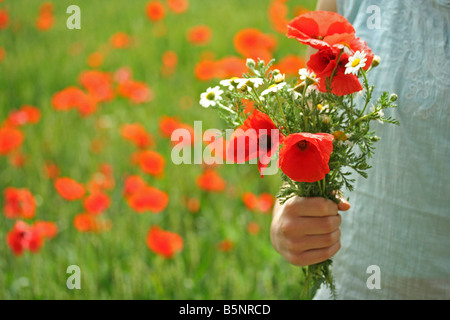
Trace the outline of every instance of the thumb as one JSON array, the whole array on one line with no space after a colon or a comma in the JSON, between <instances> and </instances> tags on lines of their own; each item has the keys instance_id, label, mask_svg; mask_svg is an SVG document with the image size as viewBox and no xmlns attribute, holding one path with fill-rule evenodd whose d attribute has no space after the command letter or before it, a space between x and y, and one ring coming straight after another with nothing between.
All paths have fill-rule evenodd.
<instances>
[{"instance_id":1,"label":"thumb","mask_svg":"<svg viewBox=\"0 0 450 320\"><path fill-rule=\"evenodd\" d=\"M350 204L344 197L340 197L340 203L338 205L338 210L342 211L346 211L350 209L351 205Z\"/></svg>"}]
</instances>

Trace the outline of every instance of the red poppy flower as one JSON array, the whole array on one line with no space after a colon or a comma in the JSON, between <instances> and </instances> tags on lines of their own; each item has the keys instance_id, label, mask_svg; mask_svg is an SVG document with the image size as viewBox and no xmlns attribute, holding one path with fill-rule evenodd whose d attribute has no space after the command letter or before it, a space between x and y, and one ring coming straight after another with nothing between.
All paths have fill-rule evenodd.
<instances>
[{"instance_id":1,"label":"red poppy flower","mask_svg":"<svg viewBox=\"0 0 450 320\"><path fill-rule=\"evenodd\" d=\"M106 194L102 192L98 191L97 191L87 196L84 200L83 205L87 213L89 213L95 215L101 214L109 208L111 202L110 197Z\"/></svg>"},{"instance_id":2,"label":"red poppy flower","mask_svg":"<svg viewBox=\"0 0 450 320\"><path fill-rule=\"evenodd\" d=\"M97 232L107 231L111 229L112 225L111 221L107 219L101 219L97 216L86 213L82 213L75 216L73 222L75 228L80 232L92 232L99 233Z\"/></svg>"},{"instance_id":3,"label":"red poppy flower","mask_svg":"<svg viewBox=\"0 0 450 320\"><path fill-rule=\"evenodd\" d=\"M112 190L115 186L115 181L113 173L113 168L109 163L104 163L100 165L99 170L93 174L91 178L87 184L87 190L91 193L101 192L107 190Z\"/></svg>"},{"instance_id":4,"label":"red poppy flower","mask_svg":"<svg viewBox=\"0 0 450 320\"><path fill-rule=\"evenodd\" d=\"M258 211L262 212L263 213L270 213L275 201L275 197L272 194L268 193L263 193L259 195L258 200Z\"/></svg>"},{"instance_id":5,"label":"red poppy flower","mask_svg":"<svg viewBox=\"0 0 450 320\"><path fill-rule=\"evenodd\" d=\"M260 227L258 223L256 222L249 222L247 225L247 230L249 234L254 235L258 234L260 231Z\"/></svg>"},{"instance_id":6,"label":"red poppy flower","mask_svg":"<svg viewBox=\"0 0 450 320\"><path fill-rule=\"evenodd\" d=\"M165 16L165 8L163 4L159 1L151 1L147 3L146 10L147 16L150 20L154 22L162 20Z\"/></svg>"},{"instance_id":7,"label":"red poppy flower","mask_svg":"<svg viewBox=\"0 0 450 320\"><path fill-rule=\"evenodd\" d=\"M96 111L97 104L94 98L87 94L82 90L76 87L68 87L53 95L52 100L52 105L55 110L61 111L65 111L69 110L73 108L77 108L80 114L86 117Z\"/></svg>"},{"instance_id":8,"label":"red poppy flower","mask_svg":"<svg viewBox=\"0 0 450 320\"><path fill-rule=\"evenodd\" d=\"M162 61L164 66L170 68L175 68L178 62L178 57L176 53L176 52L169 50L167 51L165 51L162 56Z\"/></svg>"},{"instance_id":9,"label":"red poppy flower","mask_svg":"<svg viewBox=\"0 0 450 320\"><path fill-rule=\"evenodd\" d=\"M5 155L19 148L22 144L25 138L23 132L13 127L6 126L4 127L0 127L0 155Z\"/></svg>"},{"instance_id":10,"label":"red poppy flower","mask_svg":"<svg viewBox=\"0 0 450 320\"><path fill-rule=\"evenodd\" d=\"M34 197L31 192L27 189L20 189L9 187L4 190L4 197L5 201L4 206L4 213L7 218L17 218L30 219L35 216L36 206L36 201Z\"/></svg>"},{"instance_id":11,"label":"red poppy flower","mask_svg":"<svg viewBox=\"0 0 450 320\"><path fill-rule=\"evenodd\" d=\"M179 14L183 13L188 10L189 4L188 0L167 0L167 4L170 10L172 10L174 13Z\"/></svg>"},{"instance_id":12,"label":"red poppy flower","mask_svg":"<svg viewBox=\"0 0 450 320\"><path fill-rule=\"evenodd\" d=\"M216 72L215 77L221 79L235 77L240 77L247 72L246 59L232 56L228 56L221 59L217 61L217 68Z\"/></svg>"},{"instance_id":13,"label":"red poppy flower","mask_svg":"<svg viewBox=\"0 0 450 320\"><path fill-rule=\"evenodd\" d=\"M143 171L151 175L160 177L163 173L165 165L165 158L159 153L155 151L151 150L143 150L145 151L140 151L134 154L133 157Z\"/></svg>"},{"instance_id":14,"label":"red poppy flower","mask_svg":"<svg viewBox=\"0 0 450 320\"><path fill-rule=\"evenodd\" d=\"M169 199L168 194L156 188L149 186L145 186L140 188L129 196L126 199L129 205L132 209L138 213L142 213L148 211L155 213L159 213L165 209L168 204Z\"/></svg>"},{"instance_id":15,"label":"red poppy flower","mask_svg":"<svg viewBox=\"0 0 450 320\"><path fill-rule=\"evenodd\" d=\"M58 232L58 228L56 224L54 222L44 221L37 221L33 223L33 229L36 230L40 237L45 239L46 238L51 239L55 237Z\"/></svg>"},{"instance_id":16,"label":"red poppy flower","mask_svg":"<svg viewBox=\"0 0 450 320\"><path fill-rule=\"evenodd\" d=\"M39 108L32 106L28 105L24 105L18 110L14 111L10 113L7 120L7 124L14 126L22 126L28 124L34 124L38 123L41 117L41 113L39 109Z\"/></svg>"},{"instance_id":17,"label":"red poppy flower","mask_svg":"<svg viewBox=\"0 0 450 320\"><path fill-rule=\"evenodd\" d=\"M328 164L333 148L333 135L325 133L319 133L315 134L309 133L297 133L287 136L280 151L280 167L283 172L294 181L303 182L315 182L323 179L329 172L329 168Z\"/></svg>"},{"instance_id":18,"label":"red poppy flower","mask_svg":"<svg viewBox=\"0 0 450 320\"><path fill-rule=\"evenodd\" d=\"M189 212L194 213L198 212L200 208L200 203L199 199L195 198L188 198L187 201L186 205Z\"/></svg>"},{"instance_id":19,"label":"red poppy flower","mask_svg":"<svg viewBox=\"0 0 450 320\"><path fill-rule=\"evenodd\" d=\"M183 245L183 238L179 235L173 232L167 231L162 229L157 226L154 226L149 229L146 240L147 246L155 253L165 258L171 258L177 253L182 251Z\"/></svg>"},{"instance_id":20,"label":"red poppy flower","mask_svg":"<svg viewBox=\"0 0 450 320\"><path fill-rule=\"evenodd\" d=\"M357 92L363 89L361 84L357 76L353 74L345 74L345 65L348 60L348 54L342 54L340 60L338 61L340 53L340 49L333 47L323 49L312 55L307 63L308 68L314 72L320 80L318 84L318 89L322 92L327 92L327 83L329 78L333 75L331 83L331 93L341 96Z\"/></svg>"},{"instance_id":21,"label":"red poppy flower","mask_svg":"<svg viewBox=\"0 0 450 320\"><path fill-rule=\"evenodd\" d=\"M147 185L145 181L139 176L133 175L135 176L129 176L125 179L123 192L125 197L131 195L135 193Z\"/></svg>"},{"instance_id":22,"label":"red poppy flower","mask_svg":"<svg viewBox=\"0 0 450 320\"><path fill-rule=\"evenodd\" d=\"M182 123L177 119L173 117L166 116L162 116L159 121L159 129L162 136L166 138L171 138L172 132L182 126Z\"/></svg>"},{"instance_id":23,"label":"red poppy flower","mask_svg":"<svg viewBox=\"0 0 450 320\"><path fill-rule=\"evenodd\" d=\"M36 28L41 31L46 31L52 28L55 22L55 19L53 13L49 11L42 11L39 15L36 21Z\"/></svg>"},{"instance_id":24,"label":"red poppy flower","mask_svg":"<svg viewBox=\"0 0 450 320\"><path fill-rule=\"evenodd\" d=\"M232 160L236 163L243 163L258 158L258 167L261 174L262 175L264 169L267 167L274 152L278 150L279 145L283 142L284 138L283 134L278 129L269 116L255 109L254 111L244 122L244 124L237 128L230 138L227 149L226 156L228 160Z\"/></svg>"},{"instance_id":25,"label":"red poppy flower","mask_svg":"<svg viewBox=\"0 0 450 320\"><path fill-rule=\"evenodd\" d=\"M127 48L130 44L131 40L130 41L130 37L127 33L123 32L117 32L111 36L110 41L111 44L114 48L119 49Z\"/></svg>"},{"instance_id":26,"label":"red poppy flower","mask_svg":"<svg viewBox=\"0 0 450 320\"><path fill-rule=\"evenodd\" d=\"M302 58L295 55L287 55L276 63L277 64L273 65L272 69L277 69L283 74L289 75L293 75L297 76L298 74L299 69L301 69L305 67L305 62Z\"/></svg>"},{"instance_id":27,"label":"red poppy flower","mask_svg":"<svg viewBox=\"0 0 450 320\"><path fill-rule=\"evenodd\" d=\"M204 45L208 43L211 39L212 35L211 29L209 26L203 25L198 25L200 26L195 26L191 28L187 31L187 40L191 43L197 45Z\"/></svg>"},{"instance_id":28,"label":"red poppy flower","mask_svg":"<svg viewBox=\"0 0 450 320\"><path fill-rule=\"evenodd\" d=\"M85 189L83 185L72 179L67 177L60 177L55 180L54 185L56 190L60 196L66 200L70 201L77 200L83 197L85 193Z\"/></svg>"},{"instance_id":29,"label":"red poppy flower","mask_svg":"<svg viewBox=\"0 0 450 320\"><path fill-rule=\"evenodd\" d=\"M15 255L19 256L26 250L36 253L41 248L44 243L43 239L40 235L38 229L34 228L26 223L22 221L17 221L14 226L12 230L7 233L7 243Z\"/></svg>"},{"instance_id":30,"label":"red poppy flower","mask_svg":"<svg viewBox=\"0 0 450 320\"><path fill-rule=\"evenodd\" d=\"M336 13L327 11L312 11L297 17L288 23L287 37L294 38L304 44L309 45L317 49L322 49L336 44L345 43L350 43L355 37L355 29L344 17Z\"/></svg>"},{"instance_id":31,"label":"red poppy flower","mask_svg":"<svg viewBox=\"0 0 450 320\"><path fill-rule=\"evenodd\" d=\"M153 93L149 86L146 83L133 80L129 80L119 83L118 88L118 92L120 95L129 99L135 104L139 104L151 101L153 98Z\"/></svg>"},{"instance_id":32,"label":"red poppy flower","mask_svg":"<svg viewBox=\"0 0 450 320\"><path fill-rule=\"evenodd\" d=\"M268 14L269 20L272 26L277 32L284 33L287 31L287 25L289 22L287 18L288 14L288 6L286 5L284 0L274 0L276 1L272 1L269 7Z\"/></svg>"},{"instance_id":33,"label":"red poppy flower","mask_svg":"<svg viewBox=\"0 0 450 320\"><path fill-rule=\"evenodd\" d=\"M199 62L198 62L194 69L194 73L197 79L201 81L207 81L215 78L218 73L219 67L218 63L216 61L210 60L203 60Z\"/></svg>"},{"instance_id":34,"label":"red poppy flower","mask_svg":"<svg viewBox=\"0 0 450 320\"><path fill-rule=\"evenodd\" d=\"M245 205L249 210L254 211L258 211L264 213L269 213L272 208L275 200L274 196L268 193L263 193L258 196L250 192L245 192L242 197L242 199Z\"/></svg>"},{"instance_id":35,"label":"red poppy flower","mask_svg":"<svg viewBox=\"0 0 450 320\"><path fill-rule=\"evenodd\" d=\"M225 190L226 184L224 180L215 170L211 169L206 169L201 175L197 177L196 182L197 186L201 189L210 192L220 192Z\"/></svg>"},{"instance_id":36,"label":"red poppy flower","mask_svg":"<svg viewBox=\"0 0 450 320\"><path fill-rule=\"evenodd\" d=\"M224 239L216 244L216 250L219 251L224 252L228 252L232 250L234 246L234 242L229 239Z\"/></svg>"},{"instance_id":37,"label":"red poppy flower","mask_svg":"<svg viewBox=\"0 0 450 320\"><path fill-rule=\"evenodd\" d=\"M4 9L0 9L0 30L6 29L8 27L10 19L9 18L9 12Z\"/></svg>"},{"instance_id":38,"label":"red poppy flower","mask_svg":"<svg viewBox=\"0 0 450 320\"><path fill-rule=\"evenodd\" d=\"M112 85L112 78L110 73L104 72L96 70L89 70L81 73L79 77L80 83L97 102L109 101L114 98L114 91Z\"/></svg>"},{"instance_id":39,"label":"red poppy flower","mask_svg":"<svg viewBox=\"0 0 450 320\"><path fill-rule=\"evenodd\" d=\"M141 124L137 123L131 124L124 124L120 129L120 133L123 138L129 140L135 145L140 148L145 148L149 147L154 146L155 142L153 136L149 133L146 130Z\"/></svg>"},{"instance_id":40,"label":"red poppy flower","mask_svg":"<svg viewBox=\"0 0 450 320\"><path fill-rule=\"evenodd\" d=\"M235 36L233 41L236 51L242 55L247 58L252 58L256 60L259 58L265 61L269 61L272 57L272 53L276 46L277 42L275 38L271 35L262 33L260 30L252 28L240 30Z\"/></svg>"},{"instance_id":41,"label":"red poppy flower","mask_svg":"<svg viewBox=\"0 0 450 320\"><path fill-rule=\"evenodd\" d=\"M59 175L60 171L59 168L54 162L50 161L46 161L44 164L43 169L43 173L47 179L56 179Z\"/></svg>"}]
</instances>

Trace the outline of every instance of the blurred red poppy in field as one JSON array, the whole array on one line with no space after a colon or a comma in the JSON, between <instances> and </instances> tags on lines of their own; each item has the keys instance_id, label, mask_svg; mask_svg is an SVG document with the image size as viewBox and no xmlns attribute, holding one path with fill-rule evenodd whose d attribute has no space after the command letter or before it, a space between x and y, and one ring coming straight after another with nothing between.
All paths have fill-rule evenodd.
<instances>
[{"instance_id":1,"label":"blurred red poppy in field","mask_svg":"<svg viewBox=\"0 0 450 320\"><path fill-rule=\"evenodd\" d=\"M46 239L44 238L50 239L54 238L58 232L58 228L56 224L54 222L44 221L37 221L33 223L33 229L38 233L40 237Z\"/></svg>"},{"instance_id":2,"label":"blurred red poppy in field","mask_svg":"<svg viewBox=\"0 0 450 320\"><path fill-rule=\"evenodd\" d=\"M133 159L140 167L145 173L158 177L160 177L163 175L165 164L165 159L161 154L156 151L152 150L144 150L136 152L133 156Z\"/></svg>"},{"instance_id":3,"label":"blurred red poppy in field","mask_svg":"<svg viewBox=\"0 0 450 320\"><path fill-rule=\"evenodd\" d=\"M92 232L96 233L110 230L112 227L112 222L108 219L100 219L99 216L88 214L90 213L82 213L78 214L74 217L73 224L77 231L82 232Z\"/></svg>"},{"instance_id":4,"label":"blurred red poppy in field","mask_svg":"<svg viewBox=\"0 0 450 320\"><path fill-rule=\"evenodd\" d=\"M0 62L3 60L6 55L6 50L4 49L5 48L0 46Z\"/></svg>"},{"instance_id":5,"label":"blurred red poppy in field","mask_svg":"<svg viewBox=\"0 0 450 320\"><path fill-rule=\"evenodd\" d=\"M260 225L256 222L249 222L247 225L247 230L249 234L254 235L259 234L260 232Z\"/></svg>"},{"instance_id":6,"label":"blurred red poppy in field","mask_svg":"<svg viewBox=\"0 0 450 320\"><path fill-rule=\"evenodd\" d=\"M147 184L141 177L136 175L127 176L124 182L124 187L123 192L125 197L129 196L135 193L142 188L146 186L147 186Z\"/></svg>"},{"instance_id":7,"label":"blurred red poppy in field","mask_svg":"<svg viewBox=\"0 0 450 320\"><path fill-rule=\"evenodd\" d=\"M155 146L155 141L152 135L146 131L142 124L136 123L130 124L125 124L121 126L120 131L121 136L125 139L130 141L139 148L146 148Z\"/></svg>"},{"instance_id":8,"label":"blurred red poppy in field","mask_svg":"<svg viewBox=\"0 0 450 320\"><path fill-rule=\"evenodd\" d=\"M54 185L55 188L58 193L62 198L66 200L71 201L77 200L83 197L85 193L85 189L84 186L73 179L66 177L60 177L55 180Z\"/></svg>"},{"instance_id":9,"label":"blurred red poppy in field","mask_svg":"<svg viewBox=\"0 0 450 320\"><path fill-rule=\"evenodd\" d=\"M232 56L228 56L221 59L217 61L217 69L216 78L221 78L242 77L243 74L247 72L248 69L246 65L246 59Z\"/></svg>"},{"instance_id":10,"label":"blurred red poppy in field","mask_svg":"<svg viewBox=\"0 0 450 320\"><path fill-rule=\"evenodd\" d=\"M87 116L95 112L97 107L96 101L89 95L79 88L70 86L54 94L52 98L52 105L55 110L62 111L67 111L77 107L79 113L83 116Z\"/></svg>"},{"instance_id":11,"label":"blurred red poppy in field","mask_svg":"<svg viewBox=\"0 0 450 320\"><path fill-rule=\"evenodd\" d=\"M43 3L45 4L41 5L40 12L36 21L36 28L41 31L46 31L52 28L55 22L55 18L53 14L53 5L50 3Z\"/></svg>"},{"instance_id":12,"label":"blurred red poppy in field","mask_svg":"<svg viewBox=\"0 0 450 320\"><path fill-rule=\"evenodd\" d=\"M212 169L206 169L202 174L197 177L196 182L197 186L201 189L208 192L221 192L225 190L226 184L225 180L219 175L219 173Z\"/></svg>"},{"instance_id":13,"label":"blurred red poppy in field","mask_svg":"<svg viewBox=\"0 0 450 320\"><path fill-rule=\"evenodd\" d=\"M23 105L21 108L10 113L7 119L7 123L8 125L17 126L22 126L28 124L35 124L39 122L41 118L41 113L39 109L37 107L29 105Z\"/></svg>"},{"instance_id":14,"label":"blurred red poppy in field","mask_svg":"<svg viewBox=\"0 0 450 320\"><path fill-rule=\"evenodd\" d=\"M294 181L303 182L315 182L323 179L330 171L328 164L333 148L333 135L325 133L319 133L315 134L307 133L296 133L288 136L285 140L280 152L280 167L283 172Z\"/></svg>"},{"instance_id":15,"label":"blurred red poppy in field","mask_svg":"<svg viewBox=\"0 0 450 320\"><path fill-rule=\"evenodd\" d=\"M198 198L188 198L186 204L188 211L192 213L196 213L199 211L200 207L200 202Z\"/></svg>"},{"instance_id":16,"label":"blurred red poppy in field","mask_svg":"<svg viewBox=\"0 0 450 320\"><path fill-rule=\"evenodd\" d=\"M6 29L9 25L10 20L9 18L9 14L7 10L5 9L0 9L0 30Z\"/></svg>"},{"instance_id":17,"label":"blurred red poppy in field","mask_svg":"<svg viewBox=\"0 0 450 320\"><path fill-rule=\"evenodd\" d=\"M83 205L87 213L95 215L101 214L102 213L108 209L111 203L110 197L106 194L100 191L96 191L86 197L83 202Z\"/></svg>"},{"instance_id":18,"label":"blurred red poppy in field","mask_svg":"<svg viewBox=\"0 0 450 320\"><path fill-rule=\"evenodd\" d=\"M112 100L114 97L114 91L112 85L112 78L111 74L97 70L89 70L81 73L79 77L80 84L82 85L97 102L103 102Z\"/></svg>"},{"instance_id":19,"label":"blurred red poppy in field","mask_svg":"<svg viewBox=\"0 0 450 320\"><path fill-rule=\"evenodd\" d=\"M233 41L236 51L246 58L251 58L255 60L259 58L265 61L269 61L272 57L272 53L275 48L277 44L276 38L271 35L262 33L260 30L253 28L248 28L240 31L236 34Z\"/></svg>"},{"instance_id":20,"label":"blurred red poppy in field","mask_svg":"<svg viewBox=\"0 0 450 320\"><path fill-rule=\"evenodd\" d=\"M93 175L87 184L87 188L90 193L100 192L114 189L115 185L115 179L113 173L113 168L110 164L106 163L102 163L97 171Z\"/></svg>"},{"instance_id":21,"label":"blurred red poppy in field","mask_svg":"<svg viewBox=\"0 0 450 320\"><path fill-rule=\"evenodd\" d=\"M173 117L167 116L162 116L159 120L159 127L160 133L163 137L167 138L171 138L173 131L177 129L182 127L183 124L177 119Z\"/></svg>"},{"instance_id":22,"label":"blurred red poppy in field","mask_svg":"<svg viewBox=\"0 0 450 320\"><path fill-rule=\"evenodd\" d=\"M163 19L164 19L165 15L166 15L165 10L165 8L161 1L151 1L147 3L146 8L146 13L148 18L153 22L159 21Z\"/></svg>"},{"instance_id":23,"label":"blurred red poppy in field","mask_svg":"<svg viewBox=\"0 0 450 320\"><path fill-rule=\"evenodd\" d=\"M100 67L103 63L104 61L104 57L103 53L97 51L90 54L87 59L87 65L92 68L96 68Z\"/></svg>"},{"instance_id":24,"label":"blurred red poppy in field","mask_svg":"<svg viewBox=\"0 0 450 320\"><path fill-rule=\"evenodd\" d=\"M110 39L110 43L114 48L119 49L123 49L129 47L131 43L131 41L130 37L127 33L123 32L118 32L114 34L113 34Z\"/></svg>"},{"instance_id":25,"label":"blurred red poppy in field","mask_svg":"<svg viewBox=\"0 0 450 320\"><path fill-rule=\"evenodd\" d=\"M24 166L26 162L26 158L25 154L24 154L19 151L20 152L15 152L9 155L8 160L9 162L13 167L20 168Z\"/></svg>"},{"instance_id":26,"label":"blurred red poppy in field","mask_svg":"<svg viewBox=\"0 0 450 320\"><path fill-rule=\"evenodd\" d=\"M168 6L170 10L172 10L174 13L179 14L183 13L188 10L189 6L189 4L188 0L166 0Z\"/></svg>"},{"instance_id":27,"label":"blurred red poppy in field","mask_svg":"<svg viewBox=\"0 0 450 320\"><path fill-rule=\"evenodd\" d=\"M306 66L305 63L304 59L295 55L288 55L283 58L273 65L272 69L278 69L282 74L299 76L298 75L298 71Z\"/></svg>"},{"instance_id":28,"label":"blurred red poppy in field","mask_svg":"<svg viewBox=\"0 0 450 320\"><path fill-rule=\"evenodd\" d=\"M25 138L24 133L17 128L8 126L3 126L5 127L0 127L0 155L5 155L19 148L22 144Z\"/></svg>"},{"instance_id":29,"label":"blurred red poppy in field","mask_svg":"<svg viewBox=\"0 0 450 320\"><path fill-rule=\"evenodd\" d=\"M346 43L350 43L355 37L355 29L344 17L336 13L327 11L312 11L295 18L289 22L288 27L287 36L290 38L294 38L304 44L309 45L317 49L323 49L337 44Z\"/></svg>"},{"instance_id":30,"label":"blurred red poppy in field","mask_svg":"<svg viewBox=\"0 0 450 320\"><path fill-rule=\"evenodd\" d=\"M127 98L135 104L139 104L151 101L153 98L153 92L150 88L145 82L141 82L133 80L127 80L119 83L118 88L118 93L122 96Z\"/></svg>"},{"instance_id":31,"label":"blurred red poppy in field","mask_svg":"<svg viewBox=\"0 0 450 320\"><path fill-rule=\"evenodd\" d=\"M215 78L217 74L218 66L217 62L210 60L203 60L199 62L198 62L195 67L194 69L194 73L197 79L201 81L207 81Z\"/></svg>"},{"instance_id":32,"label":"blurred red poppy in field","mask_svg":"<svg viewBox=\"0 0 450 320\"><path fill-rule=\"evenodd\" d=\"M21 189L12 187L9 187L4 190L4 213L7 218L14 219L18 218L29 219L33 218L35 216L36 206L37 206L35 198L29 190L24 188Z\"/></svg>"},{"instance_id":33,"label":"blurred red poppy in field","mask_svg":"<svg viewBox=\"0 0 450 320\"><path fill-rule=\"evenodd\" d=\"M43 169L43 173L46 178L51 179L56 179L59 175L60 171L59 168L54 162L50 161L46 161L44 164Z\"/></svg>"},{"instance_id":34,"label":"blurred red poppy in field","mask_svg":"<svg viewBox=\"0 0 450 320\"><path fill-rule=\"evenodd\" d=\"M272 208L275 201L275 199L273 195L268 193L262 193L258 196L250 192L246 192L242 195L242 199L245 205L249 210L254 211L258 211L262 213L269 213Z\"/></svg>"},{"instance_id":35,"label":"blurred red poppy in field","mask_svg":"<svg viewBox=\"0 0 450 320\"><path fill-rule=\"evenodd\" d=\"M286 0L273 0L269 6L268 14L269 20L274 30L281 33L285 33L287 30L287 25L289 22L288 18L288 14L289 10L287 5L285 4Z\"/></svg>"},{"instance_id":36,"label":"blurred red poppy in field","mask_svg":"<svg viewBox=\"0 0 450 320\"><path fill-rule=\"evenodd\" d=\"M149 186L144 186L139 188L134 192L130 195L126 197L127 202L132 209L138 213L143 213L147 211L154 213L159 213L163 211L167 207L169 199L168 194L156 188Z\"/></svg>"},{"instance_id":37,"label":"blurred red poppy in field","mask_svg":"<svg viewBox=\"0 0 450 320\"><path fill-rule=\"evenodd\" d=\"M127 67L121 67L114 73L114 77L113 78L115 82L120 83L125 82L132 79L132 71Z\"/></svg>"},{"instance_id":38,"label":"blurred red poppy in field","mask_svg":"<svg viewBox=\"0 0 450 320\"><path fill-rule=\"evenodd\" d=\"M234 242L229 239L224 239L216 244L216 250L223 252L228 252L232 250L234 246Z\"/></svg>"},{"instance_id":39,"label":"blurred red poppy in field","mask_svg":"<svg viewBox=\"0 0 450 320\"><path fill-rule=\"evenodd\" d=\"M186 36L188 41L193 44L198 45L205 45L210 42L210 41L212 37L212 32L210 27L206 25L200 25L192 27L187 31L187 32Z\"/></svg>"},{"instance_id":40,"label":"blurred red poppy in field","mask_svg":"<svg viewBox=\"0 0 450 320\"><path fill-rule=\"evenodd\" d=\"M25 250L28 250L34 253L38 252L44 243L44 239L40 234L38 229L33 227L22 221L17 221L14 225L13 229L7 233L7 243L15 255L18 256L22 255Z\"/></svg>"},{"instance_id":41,"label":"blurred red poppy in field","mask_svg":"<svg viewBox=\"0 0 450 320\"><path fill-rule=\"evenodd\" d=\"M146 242L150 250L159 255L165 258L172 258L177 253L181 252L183 247L183 238L176 233L164 230L157 226L152 226L149 230L147 235Z\"/></svg>"}]
</instances>

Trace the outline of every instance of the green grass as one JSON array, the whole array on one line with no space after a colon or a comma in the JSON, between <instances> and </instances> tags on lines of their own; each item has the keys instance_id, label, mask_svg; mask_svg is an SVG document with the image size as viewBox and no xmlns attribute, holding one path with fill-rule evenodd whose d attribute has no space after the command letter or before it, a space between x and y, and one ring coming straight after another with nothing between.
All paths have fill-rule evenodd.
<instances>
[{"instance_id":1,"label":"green grass","mask_svg":"<svg viewBox=\"0 0 450 320\"><path fill-rule=\"evenodd\" d=\"M271 247L269 233L271 216L249 212L239 198L244 191L276 193L280 184L278 176L260 178L255 165L225 165L217 169L227 182L228 191L220 194L205 193L195 187L195 179L202 169L199 165L175 165L170 162L171 142L158 136L158 118L163 115L177 116L192 126L194 120L203 120L203 129L225 127L214 111L202 109L198 103L199 94L217 81L201 82L195 79L193 69L203 51L212 51L217 58L238 54L233 47L233 35L242 28L254 27L277 36L278 44L275 59L290 54L304 55L305 48L295 41L273 31L267 17L268 0L235 0L219 1L191 0L189 11L181 16L168 12L164 22L168 32L163 38L153 35L154 24L145 17L146 0L120 1L54 1L56 21L54 28L46 32L38 32L34 26L41 0L5 0L0 6L9 10L11 21L9 28L0 32L0 45L6 49L6 57L0 63L0 122L13 110L24 104L37 105L42 110L42 120L37 124L24 128L26 139L22 147L28 163L22 168L13 168L5 157L0 157L0 193L8 186L30 189L39 202L35 219L55 221L60 229L57 237L46 242L40 253L15 257L6 243L6 234L15 222L0 215L0 299L297 299L300 291L301 271L285 262ZM54 93L70 85L78 85L77 78L81 71L88 69L86 61L88 55L102 47L116 31L125 31L137 39L136 47L109 52L100 70L114 71L123 66L131 68L135 79L149 84L156 96L151 102L136 107L120 97L104 105L94 116L83 119L75 112L55 112L51 106L51 98ZM57 162L63 176L69 176L81 182L87 182L101 162L113 164L116 182L111 207L104 215L114 223L110 231L98 234L78 233L72 225L73 217L84 210L79 202L70 203L61 199L50 181L43 178L41 171L44 162L49 159ZM158 179L145 175L129 161L134 148L119 136L120 124L139 121L157 137L157 150L168 159L164 177ZM123 176L128 173L140 174L152 185L169 193L169 206L160 214L135 214L122 197ZM184 240L184 250L172 259L162 259L147 248L145 240L149 227L155 224L180 234ZM213 29L213 40L206 47L194 47L186 41L185 34L188 27L205 23ZM167 78L160 75L161 56L167 49L178 53L179 63L175 76ZM82 30L67 30L66 25L66 7L71 4L80 5L82 15ZM68 290L66 268L73 263L81 268L81 290ZM194 196L201 199L201 210L191 215L181 203L182 196ZM236 246L228 253L215 250L216 243L226 238L233 240ZM106 146L100 154L92 154L89 146L93 137L103 140ZM249 221L257 221L261 227L260 235L247 234L246 227ZM178 102L184 97L193 98L193 107L187 110L181 109ZM112 126L99 130L95 125L100 119L107 120ZM313 10L315 0L296 2ZM74 43L80 52L73 55ZM0 202L3 208L3 195Z\"/></svg>"}]
</instances>

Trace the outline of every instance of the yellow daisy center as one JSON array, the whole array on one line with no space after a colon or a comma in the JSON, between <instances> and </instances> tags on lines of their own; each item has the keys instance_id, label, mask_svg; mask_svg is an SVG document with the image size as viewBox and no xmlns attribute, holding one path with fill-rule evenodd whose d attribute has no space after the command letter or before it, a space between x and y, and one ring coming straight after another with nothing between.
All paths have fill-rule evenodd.
<instances>
[{"instance_id":1,"label":"yellow daisy center","mask_svg":"<svg viewBox=\"0 0 450 320\"><path fill-rule=\"evenodd\" d=\"M354 67L358 66L361 60L359 58L355 58L352 63L351 66L352 67Z\"/></svg>"}]
</instances>

